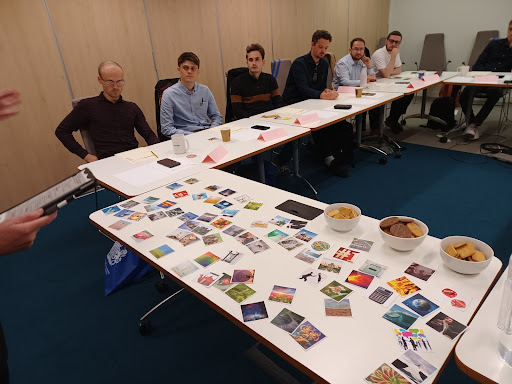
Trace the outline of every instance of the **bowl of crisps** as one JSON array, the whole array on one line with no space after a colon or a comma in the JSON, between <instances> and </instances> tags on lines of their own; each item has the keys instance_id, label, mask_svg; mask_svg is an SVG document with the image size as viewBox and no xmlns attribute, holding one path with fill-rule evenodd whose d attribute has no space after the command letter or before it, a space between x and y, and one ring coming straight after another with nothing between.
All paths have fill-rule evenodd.
<instances>
[{"instance_id":1,"label":"bowl of crisps","mask_svg":"<svg viewBox=\"0 0 512 384\"><path fill-rule=\"evenodd\" d=\"M353 229L359 223L361 216L361 210L356 206L352 204L346 203L336 203L328 206L324 211L324 216L327 223L331 228L337 231L349 231Z\"/></svg>"},{"instance_id":2,"label":"bowl of crisps","mask_svg":"<svg viewBox=\"0 0 512 384\"><path fill-rule=\"evenodd\" d=\"M480 240L465 236L450 236L441 240L440 247L440 253L443 263L449 268L461 274L477 274L486 268L490 263L494 254L493 249L488 245Z\"/></svg>"},{"instance_id":3,"label":"bowl of crisps","mask_svg":"<svg viewBox=\"0 0 512 384\"><path fill-rule=\"evenodd\" d=\"M409 251L414 249L420 245L425 239L428 234L429 229L424 223L417 219L405 216L390 216L381 220L379 224L379 232L382 238L387 245L392 248L399 251Z\"/></svg>"}]
</instances>

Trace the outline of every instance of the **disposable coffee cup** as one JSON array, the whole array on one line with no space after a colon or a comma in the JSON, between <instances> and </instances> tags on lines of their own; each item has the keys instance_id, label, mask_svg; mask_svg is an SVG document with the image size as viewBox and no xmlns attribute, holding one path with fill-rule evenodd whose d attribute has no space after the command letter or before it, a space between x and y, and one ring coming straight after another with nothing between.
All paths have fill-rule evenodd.
<instances>
[{"instance_id":1,"label":"disposable coffee cup","mask_svg":"<svg viewBox=\"0 0 512 384\"><path fill-rule=\"evenodd\" d=\"M223 142L229 142L230 140L230 128L221 128L220 130Z\"/></svg>"},{"instance_id":2,"label":"disposable coffee cup","mask_svg":"<svg viewBox=\"0 0 512 384\"><path fill-rule=\"evenodd\" d=\"M363 88L361 87L355 87L355 96L358 98L362 97Z\"/></svg>"},{"instance_id":3,"label":"disposable coffee cup","mask_svg":"<svg viewBox=\"0 0 512 384\"><path fill-rule=\"evenodd\" d=\"M173 148L174 153L177 154L182 154L187 152L189 148L189 144L187 139L186 139L184 134L173 134L171 137Z\"/></svg>"}]
</instances>

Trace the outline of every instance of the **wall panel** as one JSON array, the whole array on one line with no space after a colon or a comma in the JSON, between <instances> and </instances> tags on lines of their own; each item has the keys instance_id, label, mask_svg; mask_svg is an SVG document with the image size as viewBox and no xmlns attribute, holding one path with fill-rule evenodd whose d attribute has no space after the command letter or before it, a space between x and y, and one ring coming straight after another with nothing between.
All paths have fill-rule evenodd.
<instances>
[{"instance_id":1,"label":"wall panel","mask_svg":"<svg viewBox=\"0 0 512 384\"><path fill-rule=\"evenodd\" d=\"M333 38L333 40L330 45L329 51L334 53L338 61L339 59L348 53L348 36L347 31L348 27L349 7L349 0L316 0L315 19L315 30L322 29L329 31Z\"/></svg>"},{"instance_id":2,"label":"wall panel","mask_svg":"<svg viewBox=\"0 0 512 384\"><path fill-rule=\"evenodd\" d=\"M356 37L361 37L366 41L366 45L372 54L376 50L380 37L387 36L388 30L389 0L350 0L349 13L349 31L348 42ZM361 22L362 19L371 22Z\"/></svg>"}]
</instances>

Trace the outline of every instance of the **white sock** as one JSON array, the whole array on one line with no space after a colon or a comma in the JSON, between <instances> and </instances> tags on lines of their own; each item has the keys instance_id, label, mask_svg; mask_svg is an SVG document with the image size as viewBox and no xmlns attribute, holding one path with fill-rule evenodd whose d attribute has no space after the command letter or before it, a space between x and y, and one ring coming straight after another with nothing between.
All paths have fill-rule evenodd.
<instances>
[{"instance_id":1,"label":"white sock","mask_svg":"<svg viewBox=\"0 0 512 384\"><path fill-rule=\"evenodd\" d=\"M328 166L330 166L331 162L334 160L334 156L330 155L332 156L325 157L324 160L325 164Z\"/></svg>"}]
</instances>

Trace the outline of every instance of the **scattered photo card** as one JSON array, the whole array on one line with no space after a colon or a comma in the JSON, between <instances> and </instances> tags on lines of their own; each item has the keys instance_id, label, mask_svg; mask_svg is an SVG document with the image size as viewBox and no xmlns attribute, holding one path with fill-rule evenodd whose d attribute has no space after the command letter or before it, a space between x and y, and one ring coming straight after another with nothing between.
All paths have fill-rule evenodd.
<instances>
[{"instance_id":1,"label":"scattered photo card","mask_svg":"<svg viewBox=\"0 0 512 384\"><path fill-rule=\"evenodd\" d=\"M420 294L418 293L403 301L402 303L418 314L423 317L435 311L440 307Z\"/></svg>"},{"instance_id":2,"label":"scattered photo card","mask_svg":"<svg viewBox=\"0 0 512 384\"><path fill-rule=\"evenodd\" d=\"M211 222L210 225L213 226L218 229L221 229L231 224L232 222L227 220L223 218L220 218L215 221Z\"/></svg>"},{"instance_id":3,"label":"scattered photo card","mask_svg":"<svg viewBox=\"0 0 512 384\"><path fill-rule=\"evenodd\" d=\"M199 200L203 200L207 199L207 194L204 192L203 192L196 194L192 194L192 197L194 201Z\"/></svg>"},{"instance_id":4,"label":"scattered photo card","mask_svg":"<svg viewBox=\"0 0 512 384\"><path fill-rule=\"evenodd\" d=\"M402 296L405 296L418 291L421 290L421 289L408 279L404 276L388 282L386 283L392 288L399 294Z\"/></svg>"},{"instance_id":5,"label":"scattered photo card","mask_svg":"<svg viewBox=\"0 0 512 384\"><path fill-rule=\"evenodd\" d=\"M120 230L132 223L122 220L120 220L110 225L109 228L116 229L116 230Z\"/></svg>"},{"instance_id":6,"label":"scattered photo card","mask_svg":"<svg viewBox=\"0 0 512 384\"><path fill-rule=\"evenodd\" d=\"M323 258L318 267L319 270L322 270L328 272L339 274L341 270L342 266L342 262L336 259L327 258Z\"/></svg>"},{"instance_id":7,"label":"scattered photo card","mask_svg":"<svg viewBox=\"0 0 512 384\"><path fill-rule=\"evenodd\" d=\"M208 213L204 213L204 214L198 217L197 216L197 220L206 222L210 222L218 216L218 215Z\"/></svg>"},{"instance_id":8,"label":"scattered photo card","mask_svg":"<svg viewBox=\"0 0 512 384\"><path fill-rule=\"evenodd\" d=\"M404 308L394 304L382 317L387 320L391 322L401 328L409 329L412 325L419 317L419 316L412 312L411 312Z\"/></svg>"},{"instance_id":9,"label":"scattered photo card","mask_svg":"<svg viewBox=\"0 0 512 384\"><path fill-rule=\"evenodd\" d=\"M295 220L291 220L286 226L287 228L296 229L301 229L305 227L307 223L306 221Z\"/></svg>"},{"instance_id":10,"label":"scattered photo card","mask_svg":"<svg viewBox=\"0 0 512 384\"><path fill-rule=\"evenodd\" d=\"M178 219L185 222L186 221L193 220L199 217L195 214L191 212L188 212L178 217Z\"/></svg>"},{"instance_id":11,"label":"scattered photo card","mask_svg":"<svg viewBox=\"0 0 512 384\"><path fill-rule=\"evenodd\" d=\"M185 190L181 191L178 192L174 193L173 192L173 196L176 198L180 198L188 196L188 192Z\"/></svg>"},{"instance_id":12,"label":"scattered photo card","mask_svg":"<svg viewBox=\"0 0 512 384\"><path fill-rule=\"evenodd\" d=\"M305 229L301 229L294 237L302 241L307 242L311 241L313 238L317 236L317 234L313 232L309 231Z\"/></svg>"},{"instance_id":13,"label":"scattered photo card","mask_svg":"<svg viewBox=\"0 0 512 384\"><path fill-rule=\"evenodd\" d=\"M220 213L224 216L229 217L234 217L239 211L240 210L232 209L225 209Z\"/></svg>"},{"instance_id":14,"label":"scattered photo card","mask_svg":"<svg viewBox=\"0 0 512 384\"><path fill-rule=\"evenodd\" d=\"M178 183L173 183L169 185L166 187L172 190L175 190L181 187L183 187L183 185Z\"/></svg>"},{"instance_id":15,"label":"scattered photo card","mask_svg":"<svg viewBox=\"0 0 512 384\"><path fill-rule=\"evenodd\" d=\"M223 292L225 292L225 291L233 286L231 283L231 276L225 273L223 273L223 274L212 286L216 288Z\"/></svg>"},{"instance_id":16,"label":"scattered photo card","mask_svg":"<svg viewBox=\"0 0 512 384\"><path fill-rule=\"evenodd\" d=\"M368 376L365 379L366 382L370 384L412 384L407 380L399 373L392 368L388 364L384 363Z\"/></svg>"},{"instance_id":17,"label":"scattered photo card","mask_svg":"<svg viewBox=\"0 0 512 384\"><path fill-rule=\"evenodd\" d=\"M279 242L278 244L287 250L290 251L296 248L303 246L303 243L302 243L297 240L293 238L288 238Z\"/></svg>"},{"instance_id":18,"label":"scattered photo card","mask_svg":"<svg viewBox=\"0 0 512 384\"><path fill-rule=\"evenodd\" d=\"M468 327L464 325L443 313L444 312L438 312L431 320L426 323L431 328L452 340L456 338L460 334L464 332Z\"/></svg>"},{"instance_id":19,"label":"scattered photo card","mask_svg":"<svg viewBox=\"0 0 512 384\"><path fill-rule=\"evenodd\" d=\"M473 297L467 295L463 293L459 290L454 290L450 288L445 288L440 291L436 298L442 303L450 307L458 309L464 312L471 302Z\"/></svg>"},{"instance_id":20,"label":"scattered photo card","mask_svg":"<svg viewBox=\"0 0 512 384\"><path fill-rule=\"evenodd\" d=\"M234 300L238 303L242 303L245 300L257 292L245 284L241 283L236 285L232 288L225 292L225 294L232 298Z\"/></svg>"},{"instance_id":21,"label":"scattered photo card","mask_svg":"<svg viewBox=\"0 0 512 384\"><path fill-rule=\"evenodd\" d=\"M206 190L214 192L215 191L216 191L222 187L215 185L211 185L204 188L206 189Z\"/></svg>"},{"instance_id":22,"label":"scattered photo card","mask_svg":"<svg viewBox=\"0 0 512 384\"><path fill-rule=\"evenodd\" d=\"M361 271L352 270L352 271L349 275L345 281L349 283L360 287L366 289L369 287L375 276L369 275L365 273L359 272Z\"/></svg>"},{"instance_id":23,"label":"scattered photo card","mask_svg":"<svg viewBox=\"0 0 512 384\"><path fill-rule=\"evenodd\" d=\"M250 202L246 205L245 204L244 209L257 210L263 205L262 203L254 202Z\"/></svg>"},{"instance_id":24,"label":"scattered photo card","mask_svg":"<svg viewBox=\"0 0 512 384\"><path fill-rule=\"evenodd\" d=\"M204 244L207 246L223 242L223 240L220 234L218 233L213 234L207 235L202 237Z\"/></svg>"},{"instance_id":25,"label":"scattered photo card","mask_svg":"<svg viewBox=\"0 0 512 384\"><path fill-rule=\"evenodd\" d=\"M214 263L218 261L220 258L212 253L213 252L206 252L206 253L194 259L194 260L204 268L205 268Z\"/></svg>"},{"instance_id":26,"label":"scattered photo card","mask_svg":"<svg viewBox=\"0 0 512 384\"><path fill-rule=\"evenodd\" d=\"M291 336L304 350L308 350L326 337L321 331L308 321L306 321L299 325L291 335Z\"/></svg>"},{"instance_id":27,"label":"scattered photo card","mask_svg":"<svg viewBox=\"0 0 512 384\"><path fill-rule=\"evenodd\" d=\"M157 258L160 258L170 253L174 252L174 251L171 247L166 244L152 250L150 250L150 253Z\"/></svg>"},{"instance_id":28,"label":"scattered photo card","mask_svg":"<svg viewBox=\"0 0 512 384\"><path fill-rule=\"evenodd\" d=\"M192 273L197 270L198 270L198 267L189 260L185 261L172 268L172 272L173 271L180 277L184 277Z\"/></svg>"},{"instance_id":29,"label":"scattered photo card","mask_svg":"<svg viewBox=\"0 0 512 384\"><path fill-rule=\"evenodd\" d=\"M311 248L316 251L322 252L326 251L330 248L330 244L326 242L322 241L315 241L311 244Z\"/></svg>"},{"instance_id":30,"label":"scattered photo card","mask_svg":"<svg viewBox=\"0 0 512 384\"><path fill-rule=\"evenodd\" d=\"M356 259L358 255L361 252L349 249L342 247L340 247L332 257L338 259L349 262L353 263Z\"/></svg>"},{"instance_id":31,"label":"scattered photo card","mask_svg":"<svg viewBox=\"0 0 512 384\"><path fill-rule=\"evenodd\" d=\"M167 200L157 205L159 207L166 209L171 207L177 204L175 203L177 202L169 201L171 200Z\"/></svg>"},{"instance_id":32,"label":"scattered photo card","mask_svg":"<svg viewBox=\"0 0 512 384\"><path fill-rule=\"evenodd\" d=\"M194 243L199 241L200 240L198 236L193 233L189 233L180 239L179 242L185 246L187 246Z\"/></svg>"},{"instance_id":33,"label":"scattered photo card","mask_svg":"<svg viewBox=\"0 0 512 384\"><path fill-rule=\"evenodd\" d=\"M352 317L352 313L349 299L344 299L338 302L338 301L328 298L324 299L324 304L326 316L331 317Z\"/></svg>"},{"instance_id":34,"label":"scattered photo card","mask_svg":"<svg viewBox=\"0 0 512 384\"><path fill-rule=\"evenodd\" d=\"M134 213L130 215L129 219L133 221L139 221L145 217L148 214L139 212L134 212Z\"/></svg>"},{"instance_id":35,"label":"scattered photo card","mask_svg":"<svg viewBox=\"0 0 512 384\"><path fill-rule=\"evenodd\" d=\"M268 222L264 221L257 220L252 222L251 227L266 228L268 227Z\"/></svg>"},{"instance_id":36,"label":"scattered photo card","mask_svg":"<svg viewBox=\"0 0 512 384\"><path fill-rule=\"evenodd\" d=\"M165 236L171 239L178 240L178 241L190 233L189 231L180 229L176 229L176 230Z\"/></svg>"},{"instance_id":37,"label":"scattered photo card","mask_svg":"<svg viewBox=\"0 0 512 384\"><path fill-rule=\"evenodd\" d=\"M300 260L304 261L310 264L311 264L318 259L321 255L307 249L304 249L298 253L295 257L296 258Z\"/></svg>"},{"instance_id":38,"label":"scattered photo card","mask_svg":"<svg viewBox=\"0 0 512 384\"><path fill-rule=\"evenodd\" d=\"M277 285L274 285L271 292L269 297L268 300L282 303L287 304L291 304L294 298L296 292L296 288L285 287Z\"/></svg>"},{"instance_id":39,"label":"scattered photo card","mask_svg":"<svg viewBox=\"0 0 512 384\"><path fill-rule=\"evenodd\" d=\"M231 206L233 204L225 200L223 200L213 205L216 207L222 210L227 208Z\"/></svg>"},{"instance_id":40,"label":"scattered photo card","mask_svg":"<svg viewBox=\"0 0 512 384\"><path fill-rule=\"evenodd\" d=\"M197 221L189 220L187 221L186 221L181 225L177 228L191 231L198 226L199 226L199 223Z\"/></svg>"},{"instance_id":41,"label":"scattered photo card","mask_svg":"<svg viewBox=\"0 0 512 384\"><path fill-rule=\"evenodd\" d=\"M427 281L435 272L435 270L421 265L416 263L412 263L404 272L422 280Z\"/></svg>"},{"instance_id":42,"label":"scattered photo card","mask_svg":"<svg viewBox=\"0 0 512 384\"><path fill-rule=\"evenodd\" d=\"M383 274L388 268L387 266L374 262L368 259L364 263L358 270L362 272L380 278Z\"/></svg>"},{"instance_id":43,"label":"scattered photo card","mask_svg":"<svg viewBox=\"0 0 512 384\"><path fill-rule=\"evenodd\" d=\"M438 369L413 351L409 350L397 359L392 362L393 367L399 370L405 377L411 381L416 384L422 383L434 373Z\"/></svg>"},{"instance_id":44,"label":"scattered photo card","mask_svg":"<svg viewBox=\"0 0 512 384\"><path fill-rule=\"evenodd\" d=\"M160 207L156 204L151 204L149 205L145 205L144 207L146 211L146 212L150 212L155 211L160 209Z\"/></svg>"},{"instance_id":45,"label":"scattered photo card","mask_svg":"<svg viewBox=\"0 0 512 384\"><path fill-rule=\"evenodd\" d=\"M212 228L202 226L198 226L192 230L192 232L198 235L202 236L206 235L214 229Z\"/></svg>"},{"instance_id":46,"label":"scattered photo card","mask_svg":"<svg viewBox=\"0 0 512 384\"><path fill-rule=\"evenodd\" d=\"M197 183L199 180L195 178L190 178L184 181L184 182L192 185L193 184Z\"/></svg>"},{"instance_id":47,"label":"scattered photo card","mask_svg":"<svg viewBox=\"0 0 512 384\"><path fill-rule=\"evenodd\" d=\"M243 253L235 251L228 251L226 255L222 258L222 262L223 261L230 264L235 264L243 255Z\"/></svg>"},{"instance_id":48,"label":"scattered photo card","mask_svg":"<svg viewBox=\"0 0 512 384\"><path fill-rule=\"evenodd\" d=\"M106 215L112 214L117 212L121 210L120 209L118 206L115 205L113 206L102 209L102 212Z\"/></svg>"},{"instance_id":49,"label":"scattered photo card","mask_svg":"<svg viewBox=\"0 0 512 384\"><path fill-rule=\"evenodd\" d=\"M402 328L398 328L393 330L397 341L399 346L403 351L412 350L420 352L432 352L432 349L427 337L422 329L417 329L411 328L408 330Z\"/></svg>"},{"instance_id":50,"label":"scattered photo card","mask_svg":"<svg viewBox=\"0 0 512 384\"><path fill-rule=\"evenodd\" d=\"M162 211L160 211L148 215L148 217L151 221L155 221L161 219L169 217Z\"/></svg>"},{"instance_id":51,"label":"scattered photo card","mask_svg":"<svg viewBox=\"0 0 512 384\"><path fill-rule=\"evenodd\" d=\"M280 328L289 333L293 332L305 318L302 316L284 307L275 318L270 323Z\"/></svg>"},{"instance_id":52,"label":"scattered photo card","mask_svg":"<svg viewBox=\"0 0 512 384\"><path fill-rule=\"evenodd\" d=\"M213 197L209 197L205 200L204 201L205 203L216 204L222 200L222 198Z\"/></svg>"},{"instance_id":53,"label":"scattered photo card","mask_svg":"<svg viewBox=\"0 0 512 384\"><path fill-rule=\"evenodd\" d=\"M242 203L246 203L250 201L252 199L249 196L244 194L244 195L239 196L235 198L234 198L237 202Z\"/></svg>"},{"instance_id":54,"label":"scattered photo card","mask_svg":"<svg viewBox=\"0 0 512 384\"><path fill-rule=\"evenodd\" d=\"M272 224L279 226L283 226L290 222L290 219L283 217L278 215L269 221Z\"/></svg>"},{"instance_id":55,"label":"scattered photo card","mask_svg":"<svg viewBox=\"0 0 512 384\"><path fill-rule=\"evenodd\" d=\"M231 279L231 283L253 283L254 281L255 270L243 269L236 269L233 271L233 275Z\"/></svg>"},{"instance_id":56,"label":"scattered photo card","mask_svg":"<svg viewBox=\"0 0 512 384\"><path fill-rule=\"evenodd\" d=\"M169 217L172 217L180 215L184 213L184 211L180 208L176 208L165 212Z\"/></svg>"},{"instance_id":57,"label":"scattered photo card","mask_svg":"<svg viewBox=\"0 0 512 384\"><path fill-rule=\"evenodd\" d=\"M246 322L264 319L268 318L268 315L265 304L262 300L261 302L246 304L242 304L241 307L243 321Z\"/></svg>"},{"instance_id":58,"label":"scattered photo card","mask_svg":"<svg viewBox=\"0 0 512 384\"><path fill-rule=\"evenodd\" d=\"M160 199L155 197L150 196L146 198L142 201L149 204L150 204L154 203Z\"/></svg>"},{"instance_id":59,"label":"scattered photo card","mask_svg":"<svg viewBox=\"0 0 512 384\"><path fill-rule=\"evenodd\" d=\"M270 248L263 240L258 240L251 242L248 244L246 244L247 248L248 248L255 254L262 252Z\"/></svg>"},{"instance_id":60,"label":"scattered photo card","mask_svg":"<svg viewBox=\"0 0 512 384\"><path fill-rule=\"evenodd\" d=\"M368 297L370 300L387 308L395 299L399 295L396 291L382 286L378 286L375 290L368 292Z\"/></svg>"},{"instance_id":61,"label":"scattered photo card","mask_svg":"<svg viewBox=\"0 0 512 384\"><path fill-rule=\"evenodd\" d=\"M231 195L237 192L235 191L230 189L226 189L224 190L219 192L219 194L220 194L226 197Z\"/></svg>"},{"instance_id":62,"label":"scattered photo card","mask_svg":"<svg viewBox=\"0 0 512 384\"><path fill-rule=\"evenodd\" d=\"M246 245L258 239L256 236L249 232L246 232L234 238L238 241L244 245Z\"/></svg>"},{"instance_id":63,"label":"scattered photo card","mask_svg":"<svg viewBox=\"0 0 512 384\"><path fill-rule=\"evenodd\" d=\"M208 273L200 274L197 280L197 282L207 287L211 287L220 277L220 275L213 272L206 272Z\"/></svg>"},{"instance_id":64,"label":"scattered photo card","mask_svg":"<svg viewBox=\"0 0 512 384\"><path fill-rule=\"evenodd\" d=\"M239 235L245 231L246 230L236 225L233 225L223 231L225 234L230 236L235 237Z\"/></svg>"},{"instance_id":65,"label":"scattered photo card","mask_svg":"<svg viewBox=\"0 0 512 384\"><path fill-rule=\"evenodd\" d=\"M318 271L311 268L307 268L303 273L299 274L297 278L309 284L310 285L315 286L327 278L326 274Z\"/></svg>"},{"instance_id":66,"label":"scattered photo card","mask_svg":"<svg viewBox=\"0 0 512 384\"><path fill-rule=\"evenodd\" d=\"M332 281L332 282L320 290L320 291L326 295L330 298L338 302L346 298L349 294L353 292L353 290L341 284L336 281Z\"/></svg>"},{"instance_id":67,"label":"scattered photo card","mask_svg":"<svg viewBox=\"0 0 512 384\"><path fill-rule=\"evenodd\" d=\"M139 204L139 203L133 200L129 200L119 205L122 207L128 209L133 207Z\"/></svg>"},{"instance_id":68,"label":"scattered photo card","mask_svg":"<svg viewBox=\"0 0 512 384\"><path fill-rule=\"evenodd\" d=\"M370 251L372 246L375 243L372 241L362 239L354 238L349 247L358 250L368 252Z\"/></svg>"},{"instance_id":69,"label":"scattered photo card","mask_svg":"<svg viewBox=\"0 0 512 384\"><path fill-rule=\"evenodd\" d=\"M135 211L127 209L124 209L114 214L114 216L119 217L128 217L132 215Z\"/></svg>"},{"instance_id":70,"label":"scattered photo card","mask_svg":"<svg viewBox=\"0 0 512 384\"><path fill-rule=\"evenodd\" d=\"M289 236L285 233L277 229L275 229L266 235L269 239L277 243L278 242L288 237Z\"/></svg>"},{"instance_id":71,"label":"scattered photo card","mask_svg":"<svg viewBox=\"0 0 512 384\"><path fill-rule=\"evenodd\" d=\"M134 237L136 241L137 240L140 241L148 239L154 236L148 231L146 230L143 231L142 231L133 235L133 239Z\"/></svg>"}]
</instances>

